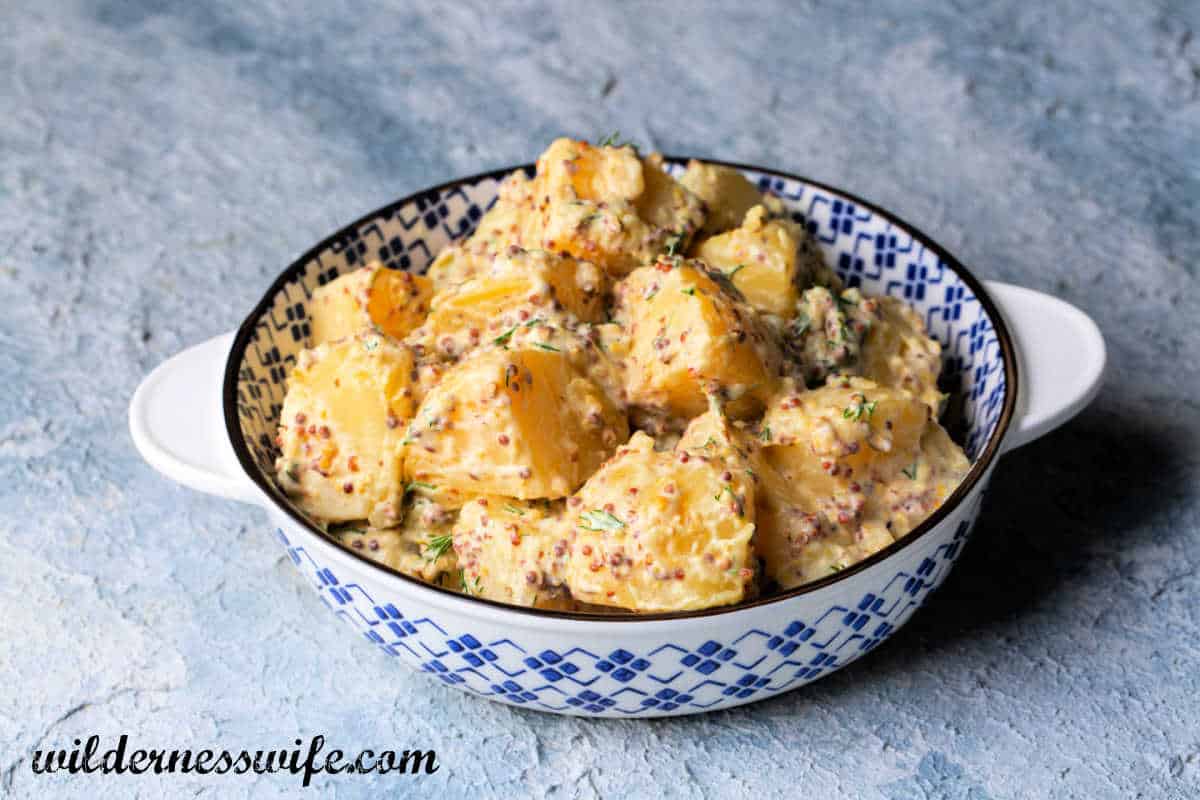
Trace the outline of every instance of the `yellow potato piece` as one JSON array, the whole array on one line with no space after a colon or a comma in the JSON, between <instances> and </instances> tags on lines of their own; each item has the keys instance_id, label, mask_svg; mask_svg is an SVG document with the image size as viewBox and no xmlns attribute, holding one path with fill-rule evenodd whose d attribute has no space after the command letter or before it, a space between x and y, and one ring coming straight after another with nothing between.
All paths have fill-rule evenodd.
<instances>
[{"instance_id":1,"label":"yellow potato piece","mask_svg":"<svg viewBox=\"0 0 1200 800\"><path fill-rule=\"evenodd\" d=\"M472 249L468 241L449 245L441 251L430 265L425 275L433 282L435 292L447 291L490 269L495 253L489 252L480 252Z\"/></svg>"},{"instance_id":2,"label":"yellow potato piece","mask_svg":"<svg viewBox=\"0 0 1200 800\"><path fill-rule=\"evenodd\" d=\"M379 527L394 525L401 518L401 434L414 409L414 393L411 381L415 360L409 348L376 333L366 332L302 351L288 381L279 430L280 456L275 464L281 485L303 511L323 521L370 519Z\"/></svg>"},{"instance_id":3,"label":"yellow potato piece","mask_svg":"<svg viewBox=\"0 0 1200 800\"><path fill-rule=\"evenodd\" d=\"M801 276L798 255L803 233L790 223L768 219L764 206L758 205L748 211L740 228L704 240L697 248L696 256L728 276L747 301L756 307L780 316L790 316L799 296L798 286Z\"/></svg>"},{"instance_id":4,"label":"yellow potato piece","mask_svg":"<svg viewBox=\"0 0 1200 800\"><path fill-rule=\"evenodd\" d=\"M565 576L572 595L583 602L642 611L683 611L741 602L754 575L754 485L745 471L733 469L726 459L696 450L657 452L651 438L639 432L591 478L568 504L568 522L574 526L574 537Z\"/></svg>"},{"instance_id":5,"label":"yellow potato piece","mask_svg":"<svg viewBox=\"0 0 1200 800\"><path fill-rule=\"evenodd\" d=\"M469 240L470 249L495 255L504 252L513 246L521 246L525 228L529 223L533 208L533 183L520 169L510 174L500 185L496 201L480 220Z\"/></svg>"},{"instance_id":6,"label":"yellow potato piece","mask_svg":"<svg viewBox=\"0 0 1200 800\"><path fill-rule=\"evenodd\" d=\"M433 285L427 278L374 264L348 273L315 290L309 307L313 346L355 334L364 329L373 327L394 338L401 339L425 320L433 292Z\"/></svg>"},{"instance_id":7,"label":"yellow potato piece","mask_svg":"<svg viewBox=\"0 0 1200 800\"><path fill-rule=\"evenodd\" d=\"M707 208L707 219L700 235L707 237L738 227L750 209L763 203L763 196L754 185L739 171L733 168L694 160L688 162L686 171L680 179L680 183L703 201Z\"/></svg>"},{"instance_id":8,"label":"yellow potato piece","mask_svg":"<svg viewBox=\"0 0 1200 800\"><path fill-rule=\"evenodd\" d=\"M599 322L604 319L604 296L608 287L607 275L593 264L544 251L529 251L513 248L494 262L490 277L500 281L507 280L519 284L523 281L526 288L524 296L517 294L509 296L513 304L524 302L549 313L567 313L576 321Z\"/></svg>"},{"instance_id":9,"label":"yellow potato piece","mask_svg":"<svg viewBox=\"0 0 1200 800\"><path fill-rule=\"evenodd\" d=\"M930 416L928 407L908 393L856 377L833 377L823 388L807 392L790 385L773 400L760 426L759 447L749 461L761 480L758 507L758 544L769 576L785 589L800 585L848 567L891 543L925 518L954 488L970 467L965 457Z\"/></svg>"},{"instance_id":10,"label":"yellow potato piece","mask_svg":"<svg viewBox=\"0 0 1200 800\"><path fill-rule=\"evenodd\" d=\"M942 365L940 343L928 335L923 320L918 312L898 299L889 297L878 297L864 301L874 316L862 345L861 366L862 374L882 385L903 389L923 401L935 416L940 414L946 396L938 390L937 384Z\"/></svg>"},{"instance_id":11,"label":"yellow potato piece","mask_svg":"<svg viewBox=\"0 0 1200 800\"><path fill-rule=\"evenodd\" d=\"M641 162L634 147L593 146L583 141L561 138L554 141L537 160L537 176L534 180L534 195L541 191L553 194L567 192L577 200L596 202L631 202L642 194L645 187Z\"/></svg>"},{"instance_id":12,"label":"yellow potato piece","mask_svg":"<svg viewBox=\"0 0 1200 800\"><path fill-rule=\"evenodd\" d=\"M662 156L656 152L643 160L644 192L634 201L639 217L657 229L672 232L680 237L675 243L675 251L682 254L690 237L704 225L706 218L703 201L664 170Z\"/></svg>"},{"instance_id":13,"label":"yellow potato piece","mask_svg":"<svg viewBox=\"0 0 1200 800\"><path fill-rule=\"evenodd\" d=\"M489 270L496 256L514 246L521 247L526 238L526 229L533 221L532 184L523 171L518 170L510 174L500 185L496 202L482 217L470 237L444 248L433 261L426 273L438 292L445 291Z\"/></svg>"},{"instance_id":14,"label":"yellow potato piece","mask_svg":"<svg viewBox=\"0 0 1200 800\"><path fill-rule=\"evenodd\" d=\"M737 418L752 415L762 407L762 399L771 393L782 362L776 339L758 320L753 310L726 291L700 263L667 259L635 271L616 287L616 320L625 328L629 343L625 366L629 402L688 419L706 410L705 388L714 386L731 400L728 411Z\"/></svg>"},{"instance_id":15,"label":"yellow potato piece","mask_svg":"<svg viewBox=\"0 0 1200 800\"><path fill-rule=\"evenodd\" d=\"M473 595L517 605L560 608L567 595L564 576L569 549L562 513L562 503L530 502L492 495L474 500L465 505L453 530L453 543L462 572L461 587Z\"/></svg>"},{"instance_id":16,"label":"yellow potato piece","mask_svg":"<svg viewBox=\"0 0 1200 800\"><path fill-rule=\"evenodd\" d=\"M440 293L433 298L431 314L415 336L427 350L449 358L456 358L514 327L549 323L561 327L569 327L581 322L597 322L603 319L607 275L594 265L544 251L523 251L515 248L497 257L488 271Z\"/></svg>"},{"instance_id":17,"label":"yellow potato piece","mask_svg":"<svg viewBox=\"0 0 1200 800\"><path fill-rule=\"evenodd\" d=\"M881 386L865 378L834 376L824 387L806 392L797 389L782 392L771 402L760 425L761 440L768 449L768 457L790 477L814 487L835 488L851 481L871 479L871 470L897 461L906 463L916 448L929 416L928 409L908 393Z\"/></svg>"},{"instance_id":18,"label":"yellow potato piece","mask_svg":"<svg viewBox=\"0 0 1200 800\"><path fill-rule=\"evenodd\" d=\"M680 436L674 448L701 452L708 456L720 457L754 479L754 473L750 465L759 444L758 435L750 422L729 419L719 398L709 397L710 407L705 413L692 419Z\"/></svg>"},{"instance_id":19,"label":"yellow potato piece","mask_svg":"<svg viewBox=\"0 0 1200 800\"><path fill-rule=\"evenodd\" d=\"M899 538L913 530L948 499L962 481L971 466L963 451L940 425L930 422L921 439L919 452L911 463L902 468L893 480L885 482L874 500L878 517L887 516L888 530L894 538Z\"/></svg>"},{"instance_id":20,"label":"yellow potato piece","mask_svg":"<svg viewBox=\"0 0 1200 800\"><path fill-rule=\"evenodd\" d=\"M559 138L538 159L538 173L533 182L534 218L524 230L524 246L565 253L600 266L616 277L626 274L671 246L681 253L703 221L703 203L663 171L660 158L640 159L634 147L594 147L585 142Z\"/></svg>"},{"instance_id":21,"label":"yellow potato piece","mask_svg":"<svg viewBox=\"0 0 1200 800\"><path fill-rule=\"evenodd\" d=\"M564 497L574 491L628 435L627 420L599 386L573 364L570 354L557 350L540 349L528 342L510 350L499 347L481 350L451 368L424 399L405 435L405 472L408 478L459 491L465 496L494 494L525 499Z\"/></svg>"},{"instance_id":22,"label":"yellow potato piece","mask_svg":"<svg viewBox=\"0 0 1200 800\"><path fill-rule=\"evenodd\" d=\"M344 527L331 533L336 539L356 552L393 569L431 583L437 583L446 576L458 571L457 557L452 545L452 531L454 516L428 500L417 500L408 509L400 526L391 528L377 528L368 525Z\"/></svg>"}]
</instances>

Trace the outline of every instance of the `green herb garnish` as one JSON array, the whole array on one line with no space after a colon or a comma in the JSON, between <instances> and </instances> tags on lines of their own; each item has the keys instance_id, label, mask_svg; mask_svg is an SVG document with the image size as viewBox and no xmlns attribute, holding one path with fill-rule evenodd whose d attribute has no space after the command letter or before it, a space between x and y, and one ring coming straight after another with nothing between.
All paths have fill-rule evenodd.
<instances>
[{"instance_id":1,"label":"green herb garnish","mask_svg":"<svg viewBox=\"0 0 1200 800\"><path fill-rule=\"evenodd\" d=\"M617 147L624 146L629 143L620 141L620 130L615 130L596 144L597 147Z\"/></svg>"},{"instance_id":2,"label":"green herb garnish","mask_svg":"<svg viewBox=\"0 0 1200 800\"><path fill-rule=\"evenodd\" d=\"M504 509L518 516L524 516L525 512L520 508L510 503L504 505Z\"/></svg>"},{"instance_id":3,"label":"green herb garnish","mask_svg":"<svg viewBox=\"0 0 1200 800\"><path fill-rule=\"evenodd\" d=\"M422 489L430 491L435 491L436 487L432 484L420 481L410 481L405 487L403 491L404 498L418 489Z\"/></svg>"},{"instance_id":4,"label":"green herb garnish","mask_svg":"<svg viewBox=\"0 0 1200 800\"><path fill-rule=\"evenodd\" d=\"M695 287L690 287L680 290L684 295L694 296L696 291Z\"/></svg>"},{"instance_id":5,"label":"green herb garnish","mask_svg":"<svg viewBox=\"0 0 1200 800\"><path fill-rule=\"evenodd\" d=\"M608 511L598 509L584 512L580 516L580 527L586 530L597 531L606 531L615 530L624 527L625 523Z\"/></svg>"},{"instance_id":6,"label":"green herb garnish","mask_svg":"<svg viewBox=\"0 0 1200 800\"><path fill-rule=\"evenodd\" d=\"M678 248L682 245L685 235L685 231L680 231L670 238L667 243L666 252L668 256L676 256Z\"/></svg>"},{"instance_id":7,"label":"green herb garnish","mask_svg":"<svg viewBox=\"0 0 1200 800\"><path fill-rule=\"evenodd\" d=\"M518 327L513 325L509 330L493 339L493 343L507 348L507 344Z\"/></svg>"},{"instance_id":8,"label":"green herb garnish","mask_svg":"<svg viewBox=\"0 0 1200 800\"><path fill-rule=\"evenodd\" d=\"M911 480L916 480L918 472L918 464L915 460L911 465L902 469L902 473Z\"/></svg>"},{"instance_id":9,"label":"green herb garnish","mask_svg":"<svg viewBox=\"0 0 1200 800\"><path fill-rule=\"evenodd\" d=\"M465 570L460 570L460 589L465 593L469 595L475 594L479 594L481 590L480 578L477 575L472 582L468 582L465 574Z\"/></svg>"},{"instance_id":10,"label":"green herb garnish","mask_svg":"<svg viewBox=\"0 0 1200 800\"><path fill-rule=\"evenodd\" d=\"M803 312L799 312L792 324L793 335L797 337L803 336L809 329L811 325L811 319L807 313Z\"/></svg>"},{"instance_id":11,"label":"green herb garnish","mask_svg":"<svg viewBox=\"0 0 1200 800\"><path fill-rule=\"evenodd\" d=\"M869 401L862 395L856 395L860 399L855 403L843 409L842 417L855 421L860 421L865 412L869 416L873 415L877 405L877 401Z\"/></svg>"},{"instance_id":12,"label":"green herb garnish","mask_svg":"<svg viewBox=\"0 0 1200 800\"><path fill-rule=\"evenodd\" d=\"M771 441L771 430L769 424L762 429L760 433L760 439L764 441Z\"/></svg>"},{"instance_id":13,"label":"green herb garnish","mask_svg":"<svg viewBox=\"0 0 1200 800\"><path fill-rule=\"evenodd\" d=\"M731 279L740 271L745 268L746 268L746 264L738 264L738 265L725 274L727 278Z\"/></svg>"},{"instance_id":14,"label":"green herb garnish","mask_svg":"<svg viewBox=\"0 0 1200 800\"><path fill-rule=\"evenodd\" d=\"M539 342L534 342L533 345L538 348L543 350L555 352L560 352L559 348L545 343Z\"/></svg>"},{"instance_id":15,"label":"green herb garnish","mask_svg":"<svg viewBox=\"0 0 1200 800\"><path fill-rule=\"evenodd\" d=\"M425 545L425 559L429 561L435 561L451 549L453 545L452 536L448 534L432 537Z\"/></svg>"},{"instance_id":16,"label":"green herb garnish","mask_svg":"<svg viewBox=\"0 0 1200 800\"><path fill-rule=\"evenodd\" d=\"M737 511L739 517L744 517L746 512L745 507L742 503L742 498L739 498L737 494L733 492L733 487L726 483L725 488L718 492L713 499L719 502L721 498L726 492L730 493L730 497L733 498L733 506Z\"/></svg>"}]
</instances>

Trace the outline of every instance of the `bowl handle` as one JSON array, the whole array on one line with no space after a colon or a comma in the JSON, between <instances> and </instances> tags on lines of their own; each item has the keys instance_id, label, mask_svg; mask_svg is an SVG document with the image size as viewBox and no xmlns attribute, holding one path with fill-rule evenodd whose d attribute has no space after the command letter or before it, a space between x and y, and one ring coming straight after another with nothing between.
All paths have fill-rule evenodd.
<instances>
[{"instance_id":1,"label":"bowl handle","mask_svg":"<svg viewBox=\"0 0 1200 800\"><path fill-rule=\"evenodd\" d=\"M1005 452L1028 443L1065 423L1083 409L1095 396L1101 385L1106 359L1106 350L1103 336L1093 320L1077 308L1059 299L1030 289L993 281L984 281L988 294L999 308L1013 338L1017 354L1020 386L1015 419L1001 447Z\"/></svg>"},{"instance_id":2,"label":"bowl handle","mask_svg":"<svg viewBox=\"0 0 1200 800\"><path fill-rule=\"evenodd\" d=\"M232 450L224 423L221 400L223 373L234 335L231 331L185 350L157 366L140 384L133 395L129 409L130 431L135 445L145 461L167 477L192 489L245 502L257 503L258 492L243 472Z\"/></svg>"}]
</instances>

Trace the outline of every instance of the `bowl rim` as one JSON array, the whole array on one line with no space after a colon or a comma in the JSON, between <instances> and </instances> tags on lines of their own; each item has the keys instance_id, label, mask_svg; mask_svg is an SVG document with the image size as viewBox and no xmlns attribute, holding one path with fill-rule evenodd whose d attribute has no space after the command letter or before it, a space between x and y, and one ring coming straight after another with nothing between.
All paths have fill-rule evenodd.
<instances>
[{"instance_id":1,"label":"bowl rim","mask_svg":"<svg viewBox=\"0 0 1200 800\"><path fill-rule=\"evenodd\" d=\"M802 183L841 197L901 227L947 264L973 293L987 314L1000 346L1006 381L1005 396L999 420L981 452L960 484L934 512L912 531L881 550L843 570L783 592L734 605L687 611L619 614L536 609L473 596L426 582L374 561L329 537L291 503L275 483L263 476L246 443L237 414L237 384L243 355L260 319L267 312L281 288L298 277L310 262L341 239L379 217L391 215L399 208L423 200L436 200L447 190L488 180L500 180L518 169L532 175L536 165L529 163L495 169L453 179L412 193L372 211L343 226L304 252L279 274L237 329L226 363L221 395L226 432L243 472L280 511L292 519L300 528L386 579L399 579L412 589L435 594L429 599L439 606L448 600L480 604L495 612L507 612L525 617L620 624L715 617L773 605L818 592L849 580L917 544L959 507L988 473L1014 417L1019 388L1018 366L1013 341L1001 314L982 283L956 257L920 229L891 212L846 190L800 175L749 164L705 158L703 162ZM684 165L694 157L663 155L665 163Z\"/></svg>"}]
</instances>

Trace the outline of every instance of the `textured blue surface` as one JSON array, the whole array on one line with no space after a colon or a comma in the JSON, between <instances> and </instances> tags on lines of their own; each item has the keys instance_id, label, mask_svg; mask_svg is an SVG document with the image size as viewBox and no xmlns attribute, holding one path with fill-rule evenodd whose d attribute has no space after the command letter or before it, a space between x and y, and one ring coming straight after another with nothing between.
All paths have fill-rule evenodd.
<instances>
[{"instance_id":1,"label":"textured blue surface","mask_svg":"<svg viewBox=\"0 0 1200 800\"><path fill-rule=\"evenodd\" d=\"M94 796L291 794L292 777L42 779L28 773L28 751L86 734L130 732L149 746L266 747L321 732L342 748L436 746L443 769L428 780L382 784L449 798L616 796L655 787L671 797L783 796L946 797L1190 797L1200 794L1200 571L1200 290L1200 7L1193 2L993 4L982 10L897 2L872 3L870 17L841 5L759 2L739 9L569 3L557 9L479 3L366 11L327 4L7 4L0 16L0 440L0 785L23 797L63 791ZM616 129L647 146L778 166L849 188L918 223L982 275L1057 293L1095 315L1109 340L1111 368L1099 401L1069 427L1002 460L971 545L931 606L869 658L796 693L738 710L677 721L600 723L547 716L481 702L403 672L365 642L356 647L279 554L261 513L172 487L138 460L125 429L125 405L140 376L167 355L235 325L280 268L326 233L392 198L452 176L529 159L560 131L594 136ZM383 788L362 777L317 779L328 795L365 797ZM283 607L306 625L279 626L268 611Z\"/></svg>"}]
</instances>

